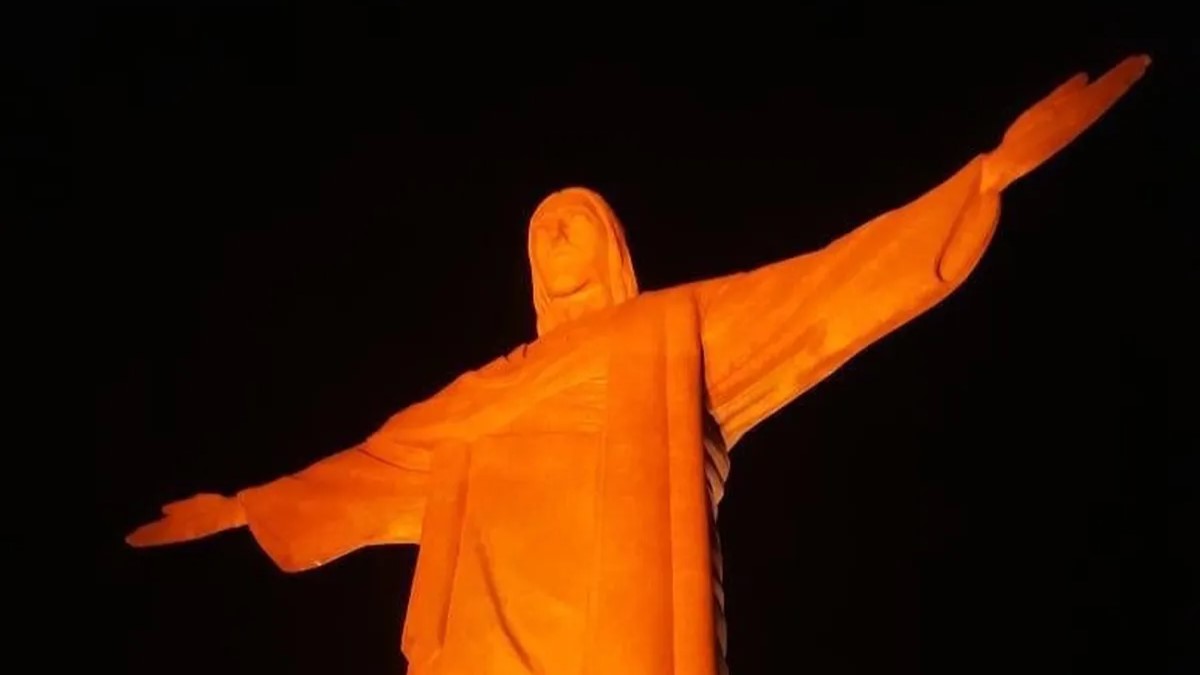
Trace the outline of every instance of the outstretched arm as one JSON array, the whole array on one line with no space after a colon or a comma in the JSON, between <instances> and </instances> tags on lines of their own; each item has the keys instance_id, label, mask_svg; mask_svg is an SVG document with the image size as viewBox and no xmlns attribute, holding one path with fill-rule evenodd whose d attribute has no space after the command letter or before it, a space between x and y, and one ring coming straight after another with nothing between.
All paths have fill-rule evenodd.
<instances>
[{"instance_id":1,"label":"outstretched arm","mask_svg":"<svg viewBox=\"0 0 1200 675\"><path fill-rule=\"evenodd\" d=\"M1141 56L1128 58L1091 85L1083 74L1072 78L1015 120L997 149L976 157L953 176L913 202L875 218L820 250L752 271L696 284L702 328L706 386L710 407L730 447L751 427L820 381L866 347L940 302L965 280L986 249L998 220L1001 190L1057 153L1092 124L1139 79L1150 59Z\"/></svg>"},{"instance_id":2,"label":"outstretched arm","mask_svg":"<svg viewBox=\"0 0 1200 675\"><path fill-rule=\"evenodd\" d=\"M323 459L300 471L229 497L215 494L202 494L167 505L160 520L141 526L126 538L129 544L137 547L170 544L199 538L248 524L253 536L278 566L287 571L299 571L315 567L359 548L379 544L419 542L429 471L429 451L414 446L390 448L389 457L372 449L371 441Z\"/></svg>"},{"instance_id":3,"label":"outstretched arm","mask_svg":"<svg viewBox=\"0 0 1200 675\"><path fill-rule=\"evenodd\" d=\"M432 465L438 448L470 438L497 423L493 411L459 387L463 377L431 398L401 411L361 444L321 460L303 470L229 496L202 494L167 505L162 518L139 528L127 537L128 544L139 547L161 545L191 540L246 525L269 556L285 571L298 571L318 566L359 548L373 544L416 543L420 540L425 508L435 470Z\"/></svg>"}]
</instances>

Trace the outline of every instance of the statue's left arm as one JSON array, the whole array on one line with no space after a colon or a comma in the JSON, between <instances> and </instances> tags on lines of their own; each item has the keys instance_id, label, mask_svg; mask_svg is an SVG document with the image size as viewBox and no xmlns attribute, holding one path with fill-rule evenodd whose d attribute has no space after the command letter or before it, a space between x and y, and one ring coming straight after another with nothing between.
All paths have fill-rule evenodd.
<instances>
[{"instance_id":1,"label":"statue's left arm","mask_svg":"<svg viewBox=\"0 0 1200 675\"><path fill-rule=\"evenodd\" d=\"M995 150L977 156L947 180L909 204L879 216L820 250L750 271L699 283L695 287L700 316L707 393L711 410L730 447L753 426L832 373L860 351L940 302L964 281L986 250L998 220L1001 193L1008 185L1049 158L1086 129L1136 82L1150 60L1131 56L1090 85L1083 74L1072 78L1018 118Z\"/></svg>"}]
</instances>

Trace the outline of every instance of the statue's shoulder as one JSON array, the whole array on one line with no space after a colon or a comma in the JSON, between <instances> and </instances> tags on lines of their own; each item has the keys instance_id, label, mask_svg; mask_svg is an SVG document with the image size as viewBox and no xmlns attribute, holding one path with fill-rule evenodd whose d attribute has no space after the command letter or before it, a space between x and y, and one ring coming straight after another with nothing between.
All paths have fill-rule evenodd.
<instances>
[{"instance_id":1,"label":"statue's shoulder","mask_svg":"<svg viewBox=\"0 0 1200 675\"><path fill-rule=\"evenodd\" d=\"M534 343L521 343L509 351L474 369L466 372L460 377L457 383L466 385L483 381L494 383L505 379L521 371L528 361L529 348Z\"/></svg>"},{"instance_id":2,"label":"statue's shoulder","mask_svg":"<svg viewBox=\"0 0 1200 675\"><path fill-rule=\"evenodd\" d=\"M643 292L633 299L625 303L626 309L626 314L639 315L656 315L663 312L672 313L680 311L690 311L696 300L696 290L701 282L697 281Z\"/></svg>"}]
</instances>

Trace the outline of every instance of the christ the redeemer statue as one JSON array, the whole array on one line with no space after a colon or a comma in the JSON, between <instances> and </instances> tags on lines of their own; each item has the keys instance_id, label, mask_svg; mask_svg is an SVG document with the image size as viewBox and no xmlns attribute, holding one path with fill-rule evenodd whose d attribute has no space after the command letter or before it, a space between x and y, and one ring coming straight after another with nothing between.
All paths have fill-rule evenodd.
<instances>
[{"instance_id":1,"label":"christ the redeemer statue","mask_svg":"<svg viewBox=\"0 0 1200 675\"><path fill-rule=\"evenodd\" d=\"M278 480L227 496L202 494L165 506L164 517L132 532L127 541L136 547L179 542L246 525L266 553L287 572L311 569L369 544L421 545L401 646L415 675L713 675L724 670L723 594L714 520L729 465L728 452L744 434L877 340L934 306L961 285L985 251L997 224L1001 192L1080 135L1140 78L1150 59L1129 57L1092 84L1081 73L1017 118L995 150L974 157L948 179L910 203L875 218L819 250L750 271L640 294L620 224L604 200L589 190L574 187L550 195L531 217L528 237L538 338L455 380L431 398L398 412L361 443Z\"/></svg>"}]
</instances>

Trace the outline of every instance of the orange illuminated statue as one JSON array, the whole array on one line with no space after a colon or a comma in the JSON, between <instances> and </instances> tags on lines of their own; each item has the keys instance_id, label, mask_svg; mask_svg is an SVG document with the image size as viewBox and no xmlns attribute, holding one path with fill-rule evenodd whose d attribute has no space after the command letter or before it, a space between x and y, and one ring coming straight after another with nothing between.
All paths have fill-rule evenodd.
<instances>
[{"instance_id":1,"label":"orange illuminated statue","mask_svg":"<svg viewBox=\"0 0 1200 675\"><path fill-rule=\"evenodd\" d=\"M538 338L455 380L431 398L403 409L360 444L286 477L227 496L204 494L167 505L162 519L139 528L127 538L134 547L185 541L245 524L267 554L285 571L309 570L369 544L421 545L402 643L412 674L709 675L724 671L721 565L713 521L729 468L729 449L756 424L813 386L869 345L935 305L961 284L984 253L997 223L1001 191L1049 158L1092 124L1140 78L1150 59L1133 56L1092 83L1079 74L1018 118L995 150L980 155L921 197L864 224L820 250L742 273L640 294L620 224L600 195L576 187L551 194L532 215L528 237Z\"/></svg>"}]
</instances>

